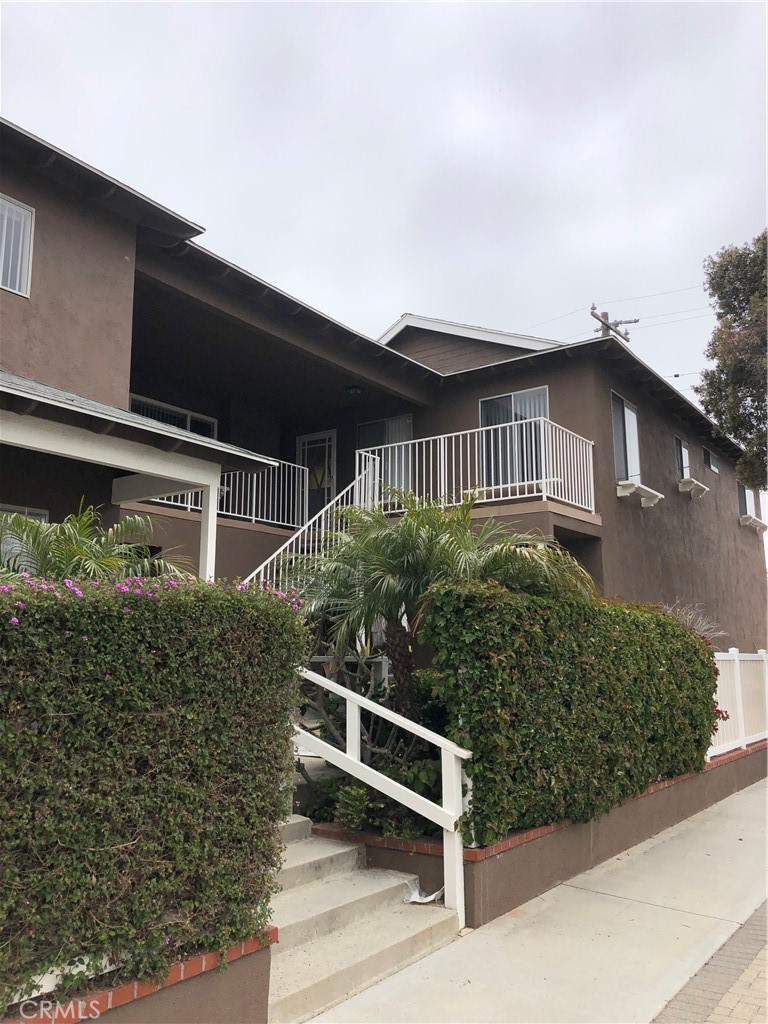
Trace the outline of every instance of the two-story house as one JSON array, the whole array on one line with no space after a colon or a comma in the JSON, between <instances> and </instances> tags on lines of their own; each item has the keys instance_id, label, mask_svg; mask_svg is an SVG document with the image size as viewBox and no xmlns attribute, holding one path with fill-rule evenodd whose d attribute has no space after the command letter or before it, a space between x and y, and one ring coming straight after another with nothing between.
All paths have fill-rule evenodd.
<instances>
[{"instance_id":1,"label":"two-story house","mask_svg":"<svg viewBox=\"0 0 768 1024\"><path fill-rule=\"evenodd\" d=\"M366 338L199 246L201 228L17 127L3 121L0 193L0 507L60 519L84 502L100 506L107 523L128 511L150 512L157 525L157 544L194 555L202 575L249 576L333 501L380 500L396 510L386 484L449 500L470 489L479 497L476 513L555 537L581 560L607 594L639 601L700 603L727 633L724 646L764 647L766 579L759 498L738 486L733 466L740 450L695 407L613 336L569 344L405 315L377 340Z\"/></svg>"}]
</instances>

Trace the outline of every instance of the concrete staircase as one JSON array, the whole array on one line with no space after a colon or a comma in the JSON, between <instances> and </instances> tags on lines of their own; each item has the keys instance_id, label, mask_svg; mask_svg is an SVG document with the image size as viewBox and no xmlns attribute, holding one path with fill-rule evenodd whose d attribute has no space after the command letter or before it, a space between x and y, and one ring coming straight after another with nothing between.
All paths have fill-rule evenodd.
<instances>
[{"instance_id":1,"label":"concrete staircase","mask_svg":"<svg viewBox=\"0 0 768 1024\"><path fill-rule=\"evenodd\" d=\"M416 881L416 876L380 869L364 869L364 847L310 836L311 820L295 815L283 827L283 837L287 845L280 879L283 889L272 901L272 923L279 928L279 944L272 949L270 996L270 1024L299 1024L458 937L457 914L441 906L403 903L408 878Z\"/></svg>"}]
</instances>

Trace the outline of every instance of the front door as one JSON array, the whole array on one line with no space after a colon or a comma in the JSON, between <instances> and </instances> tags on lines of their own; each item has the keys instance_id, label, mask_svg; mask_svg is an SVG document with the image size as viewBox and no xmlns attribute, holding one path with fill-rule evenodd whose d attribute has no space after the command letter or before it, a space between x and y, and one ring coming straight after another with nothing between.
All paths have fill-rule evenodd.
<instances>
[{"instance_id":1,"label":"front door","mask_svg":"<svg viewBox=\"0 0 768 1024\"><path fill-rule=\"evenodd\" d=\"M336 494L336 429L297 437L297 463L308 468L308 514L310 518L320 511Z\"/></svg>"}]
</instances>

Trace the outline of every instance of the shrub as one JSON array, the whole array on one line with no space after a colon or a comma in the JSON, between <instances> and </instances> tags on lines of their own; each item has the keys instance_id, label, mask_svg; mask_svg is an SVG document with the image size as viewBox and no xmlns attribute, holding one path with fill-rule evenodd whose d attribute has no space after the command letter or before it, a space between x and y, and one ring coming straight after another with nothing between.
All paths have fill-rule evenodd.
<instances>
[{"instance_id":1,"label":"shrub","mask_svg":"<svg viewBox=\"0 0 768 1024\"><path fill-rule=\"evenodd\" d=\"M423 634L436 650L437 671L431 674L434 691L447 709L449 737L475 754L467 769L473 783L472 825L477 842L487 846L505 837L510 829L528 828L570 819L581 822L593 819L626 798L641 793L656 780L702 769L715 725L713 702L717 674L709 645L672 617L655 609L598 602L558 601L512 594L496 583L433 586Z\"/></svg>"},{"instance_id":2,"label":"shrub","mask_svg":"<svg viewBox=\"0 0 768 1024\"><path fill-rule=\"evenodd\" d=\"M32 978L75 957L114 958L125 978L161 977L170 963L199 950L222 949L262 930L267 920L269 899L280 862L279 823L286 814L292 770L291 719L298 705L296 670L304 655L305 632L292 599L222 584L132 579L117 583L25 581L0 587L0 913L5 941L0 956L0 1003L27 994Z\"/></svg>"}]
</instances>

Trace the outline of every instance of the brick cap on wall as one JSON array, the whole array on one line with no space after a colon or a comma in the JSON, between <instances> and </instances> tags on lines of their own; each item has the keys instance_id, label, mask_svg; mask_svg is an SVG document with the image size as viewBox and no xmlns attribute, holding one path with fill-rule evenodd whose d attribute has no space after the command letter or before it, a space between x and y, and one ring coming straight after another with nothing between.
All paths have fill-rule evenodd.
<instances>
[{"instance_id":1,"label":"brick cap on wall","mask_svg":"<svg viewBox=\"0 0 768 1024\"><path fill-rule=\"evenodd\" d=\"M409 853L424 854L443 857L443 842L438 839L403 840L350 830L334 823L320 823L312 825L312 835ZM572 825L569 820L514 833L492 846L480 848L464 848L464 862L476 862L484 860ZM768 740L763 739L752 744L745 749L737 749L715 757L705 765L704 773L768 748ZM694 777L698 773L689 773L655 783L641 794L623 801L617 806L623 806Z\"/></svg>"},{"instance_id":2,"label":"brick cap on wall","mask_svg":"<svg viewBox=\"0 0 768 1024\"><path fill-rule=\"evenodd\" d=\"M35 1013L31 1011L34 1000L23 1001L20 1006L29 1005L29 1014L2 1018L0 1024L73 1024L96 1018L111 1010L219 967L222 961L218 953L205 953L171 965L166 981L161 984L137 981L127 983L108 989L98 989L58 1004L53 997L41 996L40 1001L50 1000L52 1009ZM269 926L263 939L251 938L228 948L223 959L226 964L278 942L278 928Z\"/></svg>"}]
</instances>

